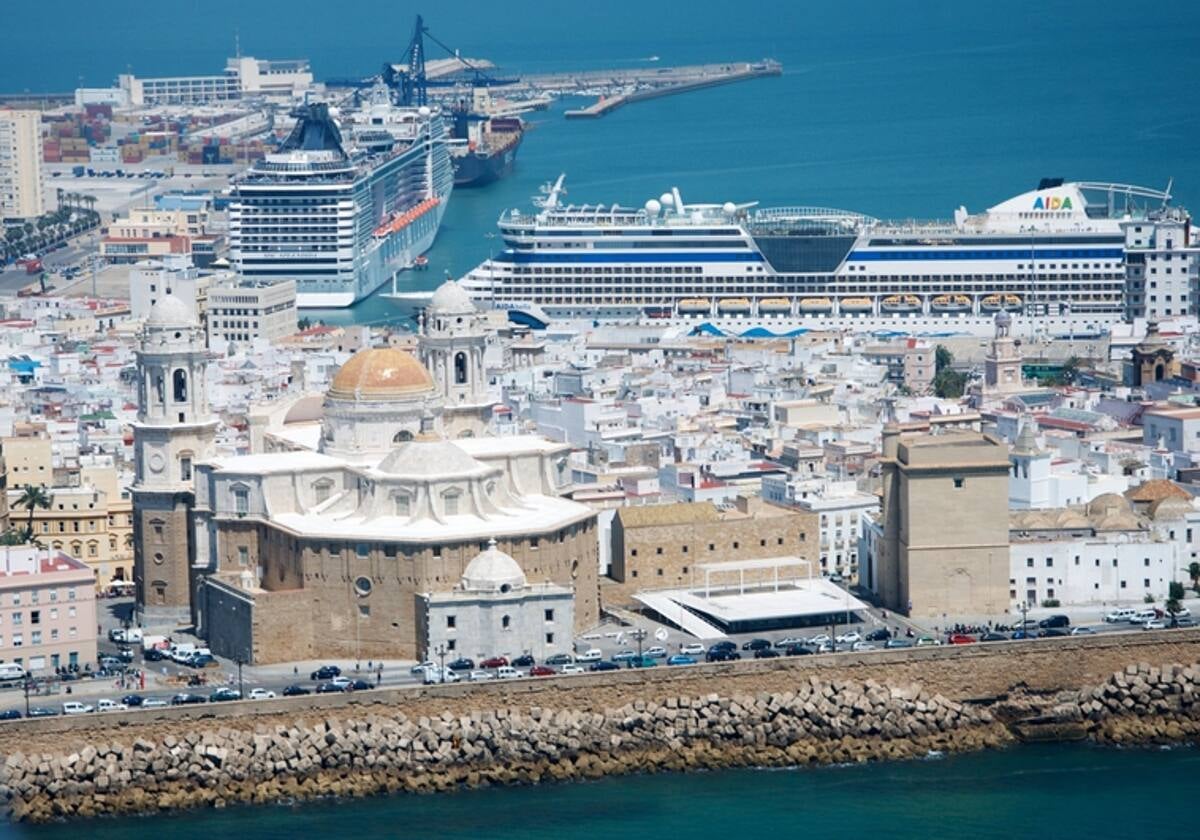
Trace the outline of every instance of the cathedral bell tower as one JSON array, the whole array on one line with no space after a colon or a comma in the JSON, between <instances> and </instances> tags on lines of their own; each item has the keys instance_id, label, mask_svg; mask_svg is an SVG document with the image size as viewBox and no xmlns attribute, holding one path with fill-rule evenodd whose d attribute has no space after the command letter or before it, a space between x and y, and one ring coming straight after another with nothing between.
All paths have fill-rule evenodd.
<instances>
[{"instance_id":1,"label":"cathedral bell tower","mask_svg":"<svg viewBox=\"0 0 1200 840\"><path fill-rule=\"evenodd\" d=\"M134 425L135 481L132 488L136 606L142 625L151 627L176 626L190 622L193 585L191 569L196 549L191 519L195 502L194 465L213 456L217 420L211 416L206 387L206 371L209 358L203 331L186 305L173 296L165 296L152 307L140 334L137 354L138 414Z\"/></svg>"},{"instance_id":2,"label":"cathedral bell tower","mask_svg":"<svg viewBox=\"0 0 1200 840\"><path fill-rule=\"evenodd\" d=\"M479 313L463 288L455 281L448 281L437 289L422 320L419 352L421 361L430 372L439 391L444 397L443 425L448 437L476 436L484 432L490 421L495 402L490 398L484 358L488 335L483 316Z\"/></svg>"}]
</instances>

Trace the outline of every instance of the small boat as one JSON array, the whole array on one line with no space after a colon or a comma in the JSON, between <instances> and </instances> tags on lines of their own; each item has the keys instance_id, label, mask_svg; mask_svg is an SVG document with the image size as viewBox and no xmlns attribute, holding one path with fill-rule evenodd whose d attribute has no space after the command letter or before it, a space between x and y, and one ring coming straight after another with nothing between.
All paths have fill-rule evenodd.
<instances>
[{"instance_id":1,"label":"small boat","mask_svg":"<svg viewBox=\"0 0 1200 840\"><path fill-rule=\"evenodd\" d=\"M643 308L643 312L646 317L653 319L663 319L671 317L671 307L663 305L648 305Z\"/></svg>"},{"instance_id":2,"label":"small boat","mask_svg":"<svg viewBox=\"0 0 1200 840\"><path fill-rule=\"evenodd\" d=\"M990 294L981 299L981 309L988 311L996 311L1000 309L1002 297L1000 294ZM1019 308L1022 303L1020 296L1012 294L1003 294L1003 306L1007 309L1012 309Z\"/></svg>"},{"instance_id":3,"label":"small boat","mask_svg":"<svg viewBox=\"0 0 1200 840\"><path fill-rule=\"evenodd\" d=\"M968 296L960 294L942 294L934 297L931 302L931 310L942 312L956 312L969 311L971 307L971 301Z\"/></svg>"},{"instance_id":4,"label":"small boat","mask_svg":"<svg viewBox=\"0 0 1200 840\"><path fill-rule=\"evenodd\" d=\"M711 309L711 301L707 299L690 298L681 300L678 305L678 309L681 314L693 314L708 313Z\"/></svg>"},{"instance_id":5,"label":"small boat","mask_svg":"<svg viewBox=\"0 0 1200 840\"><path fill-rule=\"evenodd\" d=\"M384 238L403 229L440 204L440 198L432 197L424 200L405 212L396 214L378 226L373 232L374 238Z\"/></svg>"},{"instance_id":6,"label":"small boat","mask_svg":"<svg viewBox=\"0 0 1200 840\"><path fill-rule=\"evenodd\" d=\"M832 312L833 305L830 298L805 298L800 301L800 309L803 313Z\"/></svg>"},{"instance_id":7,"label":"small boat","mask_svg":"<svg viewBox=\"0 0 1200 840\"><path fill-rule=\"evenodd\" d=\"M429 262L427 257L423 255L420 255L415 258L413 266L413 270L425 270L428 268Z\"/></svg>"},{"instance_id":8,"label":"small boat","mask_svg":"<svg viewBox=\"0 0 1200 840\"><path fill-rule=\"evenodd\" d=\"M921 307L921 301L917 296L910 294L894 295L884 298L881 304L881 309L888 312L910 312L919 311Z\"/></svg>"},{"instance_id":9,"label":"small boat","mask_svg":"<svg viewBox=\"0 0 1200 840\"><path fill-rule=\"evenodd\" d=\"M791 313L791 302L786 298L764 298L759 303L759 311L764 314L771 313Z\"/></svg>"},{"instance_id":10,"label":"small boat","mask_svg":"<svg viewBox=\"0 0 1200 840\"><path fill-rule=\"evenodd\" d=\"M743 298L726 298L718 301L717 307L719 312L723 314L745 314L751 312L751 303L749 299Z\"/></svg>"},{"instance_id":11,"label":"small boat","mask_svg":"<svg viewBox=\"0 0 1200 840\"><path fill-rule=\"evenodd\" d=\"M849 297L841 299L839 306L840 311L844 313L869 312L872 310L872 303L869 297Z\"/></svg>"}]
</instances>

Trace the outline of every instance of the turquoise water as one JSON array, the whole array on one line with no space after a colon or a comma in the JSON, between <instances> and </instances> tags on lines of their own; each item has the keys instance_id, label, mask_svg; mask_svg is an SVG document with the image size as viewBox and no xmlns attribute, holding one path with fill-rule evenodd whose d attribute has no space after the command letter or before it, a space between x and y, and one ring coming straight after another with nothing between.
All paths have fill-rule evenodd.
<instances>
[{"instance_id":1,"label":"turquoise water","mask_svg":"<svg viewBox=\"0 0 1200 840\"><path fill-rule=\"evenodd\" d=\"M442 6L361 0L343 6L323 0L221 4L205 0L175 0L158 11L132 0L3 3L3 29L17 34L0 51L0 90L65 90L78 84L107 85L128 66L140 75L215 72L232 51L236 29L244 53L264 57L309 57L319 78L369 73L404 50L418 7L441 40L519 71L630 66L656 54L664 64L775 57L784 63L786 75L627 107L599 121L567 122L556 112L535 115L513 177L480 191L456 190L427 272L407 278L415 289L435 286L447 272L459 275L487 258L497 215L508 207L526 208L539 186L566 171L571 201L638 204L674 185L690 200L840 206L882 217L949 217L960 203L975 211L1034 187L1043 175L1164 186L1174 176L1179 203L1200 205L1200 172L1193 140L1200 135L1200 48L1200 5L1190 0L1120 1L1030 0L971 4L960 0L730 3L708 0L654 4L621 0L589 4L556 0L465 0ZM322 313L328 321L381 322L404 315L401 306L375 297L350 311Z\"/></svg>"},{"instance_id":2,"label":"turquoise water","mask_svg":"<svg viewBox=\"0 0 1200 840\"><path fill-rule=\"evenodd\" d=\"M198 840L236 836L265 840L302 837L376 838L414 836L500 840L510 838L561 840L638 837L728 840L741 837L871 838L886 835L890 840L956 838L1016 840L1035 836L1067 840L1082 838L1193 836L1194 785L1200 776L1200 752L1194 749L1121 750L1074 746L1041 746L902 763L776 771L738 771L629 777L540 787L491 789L432 796L405 795L287 807L236 808L168 817L94 821L86 825L90 840L127 840L130 836ZM21 840L76 840L81 829L73 824L9 830Z\"/></svg>"}]
</instances>

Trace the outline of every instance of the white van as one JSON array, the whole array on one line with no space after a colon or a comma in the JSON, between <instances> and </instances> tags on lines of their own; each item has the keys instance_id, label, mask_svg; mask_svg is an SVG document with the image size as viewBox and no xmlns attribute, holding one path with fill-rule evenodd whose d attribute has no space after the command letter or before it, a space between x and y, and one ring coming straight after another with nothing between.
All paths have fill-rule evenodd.
<instances>
[{"instance_id":1,"label":"white van","mask_svg":"<svg viewBox=\"0 0 1200 840\"><path fill-rule=\"evenodd\" d=\"M1128 619L1129 623L1142 625L1146 622L1155 620L1158 616L1157 611L1153 609L1144 609L1137 612Z\"/></svg>"},{"instance_id":2,"label":"white van","mask_svg":"<svg viewBox=\"0 0 1200 840\"><path fill-rule=\"evenodd\" d=\"M117 711L127 710L128 706L123 703L119 703L110 699L102 698L96 701L96 710L100 712Z\"/></svg>"},{"instance_id":3,"label":"white van","mask_svg":"<svg viewBox=\"0 0 1200 840\"><path fill-rule=\"evenodd\" d=\"M173 660L180 663L184 662L196 653L197 649L195 643L176 643L171 645L168 655Z\"/></svg>"},{"instance_id":4,"label":"white van","mask_svg":"<svg viewBox=\"0 0 1200 840\"><path fill-rule=\"evenodd\" d=\"M496 677L499 679L513 679L526 676L525 673L517 670L511 666L505 665L496 669Z\"/></svg>"},{"instance_id":5,"label":"white van","mask_svg":"<svg viewBox=\"0 0 1200 840\"><path fill-rule=\"evenodd\" d=\"M1124 623L1130 621L1133 616L1137 614L1138 610L1131 608L1120 608L1110 612L1104 616L1105 623Z\"/></svg>"},{"instance_id":6,"label":"white van","mask_svg":"<svg viewBox=\"0 0 1200 840\"><path fill-rule=\"evenodd\" d=\"M16 663L0 663L0 682L7 681L20 680L26 677L25 669L20 665Z\"/></svg>"}]
</instances>

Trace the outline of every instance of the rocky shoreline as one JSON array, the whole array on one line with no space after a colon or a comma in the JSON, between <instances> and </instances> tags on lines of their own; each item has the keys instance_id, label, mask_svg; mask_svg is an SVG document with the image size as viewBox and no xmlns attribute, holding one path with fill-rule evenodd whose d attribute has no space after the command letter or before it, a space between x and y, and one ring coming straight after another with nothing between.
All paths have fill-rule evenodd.
<instances>
[{"instance_id":1,"label":"rocky shoreline","mask_svg":"<svg viewBox=\"0 0 1200 840\"><path fill-rule=\"evenodd\" d=\"M1178 743L1200 738L1200 665L1130 665L1096 686L1052 692L1029 692L1019 688L1002 696L958 702L913 684L901 686L799 675L789 691L668 697L660 701L639 700L597 711L539 707L483 709L469 713L411 716L383 704L361 714L298 714L292 723L239 728L216 720L180 721L169 734L107 732L113 739L43 752L11 752L0 767L0 804L9 820L30 822L335 796L351 797L398 791L429 792L494 784L530 784L634 773L755 766L796 766L915 758L933 751L956 752L999 747L1022 740L1089 740L1109 744Z\"/></svg>"}]
</instances>

